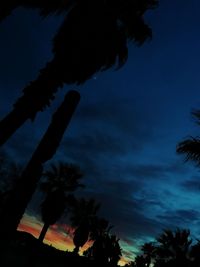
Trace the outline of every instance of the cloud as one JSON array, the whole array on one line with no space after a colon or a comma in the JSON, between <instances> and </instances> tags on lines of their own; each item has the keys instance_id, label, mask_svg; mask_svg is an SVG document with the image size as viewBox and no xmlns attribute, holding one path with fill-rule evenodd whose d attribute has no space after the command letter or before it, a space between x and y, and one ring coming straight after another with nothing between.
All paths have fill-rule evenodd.
<instances>
[{"instance_id":1,"label":"cloud","mask_svg":"<svg viewBox=\"0 0 200 267\"><path fill-rule=\"evenodd\" d=\"M199 193L200 191L200 177L198 176L194 176L189 180L187 180L182 183L181 184L182 187L187 191L193 192L195 193Z\"/></svg>"},{"instance_id":2,"label":"cloud","mask_svg":"<svg viewBox=\"0 0 200 267\"><path fill-rule=\"evenodd\" d=\"M199 211L198 211L191 209L178 209L180 210L170 211L169 211L157 216L158 219L165 222L171 227L178 227L181 225L187 227L193 223L199 221L199 215L200 215Z\"/></svg>"},{"instance_id":3,"label":"cloud","mask_svg":"<svg viewBox=\"0 0 200 267\"><path fill-rule=\"evenodd\" d=\"M152 219L145 213L147 206L151 205L152 209L154 205L159 205L158 201L152 202L148 200L147 196L143 196L143 198L138 198L134 196L135 192L137 194L142 188L141 184L136 181L128 181L124 180L120 181L108 181L104 180L104 184L103 181L96 181L96 188L90 190L86 187L82 194L86 197L92 197L101 203L100 216L102 216L109 220L111 225L114 225L113 232L116 232L122 240L125 238L129 237L133 240L139 239L144 241L148 237L158 233L163 227L160 222L156 219Z\"/></svg>"}]
</instances>

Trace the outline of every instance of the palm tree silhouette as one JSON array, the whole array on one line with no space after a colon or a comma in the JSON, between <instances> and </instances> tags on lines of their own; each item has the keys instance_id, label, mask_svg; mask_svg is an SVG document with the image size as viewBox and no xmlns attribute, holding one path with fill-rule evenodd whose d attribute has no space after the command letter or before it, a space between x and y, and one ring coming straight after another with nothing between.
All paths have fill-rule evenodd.
<instances>
[{"instance_id":1,"label":"palm tree silhouette","mask_svg":"<svg viewBox=\"0 0 200 267\"><path fill-rule=\"evenodd\" d=\"M71 91L67 93L63 102L54 114L47 130L44 135L33 154L27 165L23 171L20 178L12 191L12 193L7 200L4 207L1 212L0 217L1 217L0 224L0 234L2 239L9 241L12 237L16 230L19 223L32 196L43 173L43 166L47 161L51 159L57 150L62 138L64 133L75 110L79 101L80 97L79 93L76 91Z\"/></svg>"},{"instance_id":2,"label":"palm tree silhouette","mask_svg":"<svg viewBox=\"0 0 200 267\"><path fill-rule=\"evenodd\" d=\"M184 154L185 156L185 160L188 161L190 161L188 160L195 162L199 167L200 163L200 138L198 137L190 137L190 138L183 141L179 143L176 150L178 154Z\"/></svg>"},{"instance_id":3,"label":"palm tree silhouette","mask_svg":"<svg viewBox=\"0 0 200 267\"><path fill-rule=\"evenodd\" d=\"M166 230L157 238L158 245L156 249L156 255L155 266L160 266L157 262L161 263L161 261L164 267L166 263L166 266L176 267L174 266L184 266L184 267L188 266L189 262L189 258L190 246L192 242L193 241L189 238L190 232L189 230L181 229L177 228L176 231Z\"/></svg>"},{"instance_id":4,"label":"palm tree silhouette","mask_svg":"<svg viewBox=\"0 0 200 267\"><path fill-rule=\"evenodd\" d=\"M156 249L155 245L151 242L147 243L145 243L141 248L141 250L143 253L144 258L146 262L145 264L147 264L144 266L149 267L150 267L150 265L152 262L153 258L155 258L156 253Z\"/></svg>"},{"instance_id":5,"label":"palm tree silhouette","mask_svg":"<svg viewBox=\"0 0 200 267\"><path fill-rule=\"evenodd\" d=\"M119 239L117 239L116 235L112 235L111 236L110 231L113 227L113 226L109 224L108 220L101 218L96 217L96 220L91 232L90 239L94 241L93 245L85 252L85 255L95 260L100 266L104 266L109 263L112 267L113 266L117 263L121 256L121 249L119 245Z\"/></svg>"},{"instance_id":6,"label":"palm tree silhouette","mask_svg":"<svg viewBox=\"0 0 200 267\"><path fill-rule=\"evenodd\" d=\"M59 164L51 164L50 170L46 171L43 175L47 178L46 181L42 182L40 186L41 190L47 194L41 206L42 219L44 223L44 225L40 234L39 239L42 242L50 225L55 224L57 220L61 217L66 207L70 204L70 200L73 198L68 193L75 191L79 187L84 187L80 184L80 180L83 176L80 169L77 165L60 162Z\"/></svg>"},{"instance_id":7,"label":"palm tree silhouette","mask_svg":"<svg viewBox=\"0 0 200 267\"><path fill-rule=\"evenodd\" d=\"M184 154L185 156L185 160L187 161L191 161L195 162L199 167L200 163L200 138L198 137L191 137L183 141L178 144L176 150L178 154ZM196 123L199 124L200 124L200 111L198 110L196 110L192 112L193 117L196 119Z\"/></svg>"},{"instance_id":8,"label":"palm tree silhouette","mask_svg":"<svg viewBox=\"0 0 200 267\"><path fill-rule=\"evenodd\" d=\"M41 183L40 187L43 192L48 192L53 191L59 189L64 191L65 192L72 192L78 188L79 187L84 187L84 185L79 183L81 178L82 180L83 174L78 165L73 164L69 163L59 162L56 164L52 163L50 166L50 169L45 172L44 172L43 176L47 179Z\"/></svg>"},{"instance_id":9,"label":"palm tree silhouette","mask_svg":"<svg viewBox=\"0 0 200 267\"><path fill-rule=\"evenodd\" d=\"M45 199L41 205L41 208L42 220L44 223L43 227L39 236L39 239L42 243L43 241L45 236L50 226L51 225L55 224L57 221L62 215L66 207L66 202L65 204L66 198L64 192L61 190L55 190L55 191L48 193Z\"/></svg>"},{"instance_id":10,"label":"palm tree silhouette","mask_svg":"<svg viewBox=\"0 0 200 267\"><path fill-rule=\"evenodd\" d=\"M146 267L147 266L147 262L145 257L143 255L140 255L136 256L136 257L134 261L131 266L133 265L133 267Z\"/></svg>"},{"instance_id":11,"label":"palm tree silhouette","mask_svg":"<svg viewBox=\"0 0 200 267\"><path fill-rule=\"evenodd\" d=\"M109 262L111 266L117 266L117 264L120 259L122 255L122 250L119 244L119 240L121 240L115 235L109 235L109 240L108 247L107 247L109 254L108 252L109 258Z\"/></svg>"},{"instance_id":12,"label":"palm tree silhouette","mask_svg":"<svg viewBox=\"0 0 200 267\"><path fill-rule=\"evenodd\" d=\"M64 5L64 9L67 14L53 41L53 50L54 58L41 70L37 79L24 88L23 95L14 105L13 109L0 123L0 146L28 119L34 119L38 111L42 111L48 106L54 98L58 88L66 84L81 84L93 76L96 72L105 70L114 66L119 68L125 64L128 56L128 42L133 42L139 45L152 36L151 29L144 23L144 13L149 9L156 8L158 0L129 0L125 1L117 0L113 1L89 0L82 1L78 0L71 0L68 4ZM43 14L48 14L59 10L57 6L52 5L52 1L36 1ZM31 1L30 8L34 1Z\"/></svg>"},{"instance_id":13,"label":"palm tree silhouette","mask_svg":"<svg viewBox=\"0 0 200 267\"><path fill-rule=\"evenodd\" d=\"M96 221L96 214L100 208L100 204L96 202L93 198L87 200L84 198L79 198L81 199L76 199L71 211L72 215L71 214L70 220L72 224L73 227L75 227L74 235L73 240L75 246L74 251L74 253L78 253L80 247L84 246L84 244L88 241L90 232L94 229L94 225Z\"/></svg>"}]
</instances>

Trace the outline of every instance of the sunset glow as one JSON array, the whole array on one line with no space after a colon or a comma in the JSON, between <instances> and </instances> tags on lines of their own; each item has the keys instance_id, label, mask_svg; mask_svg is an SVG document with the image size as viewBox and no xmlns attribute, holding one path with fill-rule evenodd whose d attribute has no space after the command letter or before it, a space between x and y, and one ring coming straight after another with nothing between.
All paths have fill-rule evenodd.
<instances>
[{"instance_id":1,"label":"sunset glow","mask_svg":"<svg viewBox=\"0 0 200 267\"><path fill-rule=\"evenodd\" d=\"M68 226L64 225L53 225L48 230L44 240L44 243L51 245L61 250L67 250L72 251L74 247L73 242L70 236L70 231L72 234L73 230L73 229ZM43 225L43 223L38 220L35 216L30 216L32 215L25 214L22 219L17 230L24 231L31 233L34 237L38 238Z\"/></svg>"},{"instance_id":2,"label":"sunset glow","mask_svg":"<svg viewBox=\"0 0 200 267\"><path fill-rule=\"evenodd\" d=\"M72 235L74 230L71 226L64 224L56 224L51 226L47 232L44 241L45 244L51 245L56 248L60 250L67 251L65 250L72 251L73 251L74 247L74 245L72 239ZM34 216L32 216L26 213L23 217L18 227L18 230L27 232L31 234L36 238L38 238L41 230L43 226L43 223ZM80 255L82 255L85 250L89 248L92 244L92 241L88 241L80 250ZM123 266L124 265L129 262L128 260L123 257L119 260L119 265Z\"/></svg>"}]
</instances>

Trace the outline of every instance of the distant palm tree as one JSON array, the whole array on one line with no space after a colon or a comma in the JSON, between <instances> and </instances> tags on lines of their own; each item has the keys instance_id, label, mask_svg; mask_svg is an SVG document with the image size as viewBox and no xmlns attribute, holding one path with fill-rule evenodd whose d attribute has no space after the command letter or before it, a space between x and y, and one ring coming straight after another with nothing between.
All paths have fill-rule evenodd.
<instances>
[{"instance_id":1,"label":"distant palm tree","mask_svg":"<svg viewBox=\"0 0 200 267\"><path fill-rule=\"evenodd\" d=\"M94 227L94 222L96 222L96 214L100 207L100 204L98 203L93 199L92 198L87 200L83 198L81 198L76 200L72 208L71 213L70 221L71 221L73 227L75 227L74 235L73 240L75 246L74 250L75 254L79 252L79 248L83 246L88 241L90 232L91 232Z\"/></svg>"},{"instance_id":2,"label":"distant palm tree","mask_svg":"<svg viewBox=\"0 0 200 267\"><path fill-rule=\"evenodd\" d=\"M147 265L145 265L146 267L150 267L150 266L152 262L153 258L155 258L156 253L156 249L155 245L151 242L147 243L145 243L141 248L141 249L143 253L144 258L146 262L145 264Z\"/></svg>"},{"instance_id":3,"label":"distant palm tree","mask_svg":"<svg viewBox=\"0 0 200 267\"><path fill-rule=\"evenodd\" d=\"M80 170L76 165L65 163L60 162L58 165L52 164L51 169L45 172L44 175L47 179L41 183L40 187L42 191L46 193L46 197L41 205L42 221L43 219L44 224L43 228L38 239L42 242L50 225L55 224L57 220L61 217L64 211L69 204L72 197L70 197L69 193L72 192L78 188L83 186L79 181L82 177Z\"/></svg>"},{"instance_id":4,"label":"distant palm tree","mask_svg":"<svg viewBox=\"0 0 200 267\"><path fill-rule=\"evenodd\" d=\"M54 58L41 70L37 79L24 88L22 97L15 103L14 108L0 123L0 146L28 119L34 119L37 113L44 110L52 101L57 90L65 84L81 84L93 76L96 72L105 70L114 66L120 67L124 65L128 56L128 42L133 42L140 45L147 39L151 37L152 33L150 28L144 23L144 13L149 9L155 8L158 4L158 0L114 0L103 1L101 0L77 0L65 1L63 5L56 1L31 1L26 4L12 0L19 5L28 5L31 7L37 7L41 10L42 14L47 14L64 9L67 14L65 19L53 41L53 48Z\"/></svg>"},{"instance_id":5,"label":"distant palm tree","mask_svg":"<svg viewBox=\"0 0 200 267\"><path fill-rule=\"evenodd\" d=\"M85 253L86 256L93 259L101 265L99 266L103 266L109 263L111 266L115 266L119 260L121 256L121 249L119 245L119 239L115 236L117 235L111 235L109 231L113 228L106 219L97 217L96 219L90 235L90 239L94 241L93 244Z\"/></svg>"},{"instance_id":6,"label":"distant palm tree","mask_svg":"<svg viewBox=\"0 0 200 267\"><path fill-rule=\"evenodd\" d=\"M160 266L160 265L156 263L157 262L162 262L163 266L165 266L164 263L169 265L165 265L167 266L172 266L170 267L180 266L184 267L188 266L189 262L189 258L190 248L192 241L189 237L191 231L183 229L183 230L179 229L179 227L176 231L166 230L157 238L158 245L156 249L156 258L155 262L155 266Z\"/></svg>"},{"instance_id":7,"label":"distant palm tree","mask_svg":"<svg viewBox=\"0 0 200 267\"><path fill-rule=\"evenodd\" d=\"M42 220L44 223L43 227L40 234L39 239L42 242L45 236L50 225L52 225L56 223L56 222L62 215L63 214L66 207L66 197L63 191L59 189L52 192L48 193L44 201L42 202L41 207Z\"/></svg>"},{"instance_id":8,"label":"distant palm tree","mask_svg":"<svg viewBox=\"0 0 200 267\"><path fill-rule=\"evenodd\" d=\"M118 262L120 259L122 255L122 250L119 244L119 240L121 240L115 235L109 235L109 241L108 246L107 248L109 253L108 254L108 262L109 262L111 266L117 266Z\"/></svg>"},{"instance_id":9,"label":"distant palm tree","mask_svg":"<svg viewBox=\"0 0 200 267\"><path fill-rule=\"evenodd\" d=\"M56 164L51 164L49 170L45 171L43 175L46 180L43 181L40 185L41 190L44 192L48 192L53 191L59 189L64 191L65 192L72 192L75 190L79 187L84 187L84 185L80 183L81 178L82 180L83 174L78 166L74 164L68 163L60 162Z\"/></svg>"}]
</instances>

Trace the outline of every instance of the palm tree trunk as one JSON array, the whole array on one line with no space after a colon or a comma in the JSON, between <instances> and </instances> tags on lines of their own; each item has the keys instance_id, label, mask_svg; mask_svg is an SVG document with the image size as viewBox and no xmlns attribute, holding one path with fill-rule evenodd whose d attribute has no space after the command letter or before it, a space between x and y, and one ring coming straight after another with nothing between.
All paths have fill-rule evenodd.
<instances>
[{"instance_id":1,"label":"palm tree trunk","mask_svg":"<svg viewBox=\"0 0 200 267\"><path fill-rule=\"evenodd\" d=\"M48 106L49 106L51 101L54 99L54 95L62 84L56 62L52 61L47 63L46 67L40 71L39 77L34 81L29 84L23 91L23 96L14 104L14 108L5 118L0 121L0 146L4 144L19 127L23 125L25 121L29 119L34 120L35 116L36 116L37 112L42 111Z\"/></svg>"},{"instance_id":2,"label":"palm tree trunk","mask_svg":"<svg viewBox=\"0 0 200 267\"><path fill-rule=\"evenodd\" d=\"M7 240L11 239L13 234L16 230L20 221L31 198L36 188L38 182L42 174L43 170L43 164L52 158L56 151L73 114L80 99L80 94L76 91L71 91L67 93L64 101L52 117L52 121L29 162L23 172L19 181L8 200L6 204L0 213L0 236L2 240Z\"/></svg>"},{"instance_id":3,"label":"palm tree trunk","mask_svg":"<svg viewBox=\"0 0 200 267\"><path fill-rule=\"evenodd\" d=\"M48 223L44 223L43 227L41 231L38 240L39 238L39 241L43 242L45 236L50 225Z\"/></svg>"}]
</instances>

